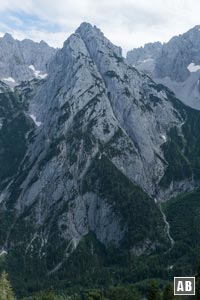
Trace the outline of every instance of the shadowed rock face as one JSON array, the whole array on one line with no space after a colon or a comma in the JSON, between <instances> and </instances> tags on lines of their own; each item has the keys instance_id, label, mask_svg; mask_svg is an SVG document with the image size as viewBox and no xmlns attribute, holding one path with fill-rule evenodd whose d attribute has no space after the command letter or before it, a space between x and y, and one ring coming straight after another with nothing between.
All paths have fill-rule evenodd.
<instances>
[{"instance_id":1,"label":"shadowed rock face","mask_svg":"<svg viewBox=\"0 0 200 300\"><path fill-rule=\"evenodd\" d=\"M187 32L181 35L173 37L169 42L162 45L158 43L148 44L143 47L127 52L127 61L131 64L135 65L138 69L151 75L157 83L162 83L171 89L176 95L176 96L186 104L196 109L200 109L200 89L199 85L200 73L200 26L196 26Z\"/></svg>"},{"instance_id":2,"label":"shadowed rock face","mask_svg":"<svg viewBox=\"0 0 200 300\"><path fill-rule=\"evenodd\" d=\"M127 56L126 58L128 63L136 67L138 70L143 71L152 76L154 70L157 57L159 56L162 49L162 45L160 42L157 42L153 43L149 43L144 45L144 47L137 48L129 51L127 52Z\"/></svg>"},{"instance_id":3,"label":"shadowed rock face","mask_svg":"<svg viewBox=\"0 0 200 300\"><path fill-rule=\"evenodd\" d=\"M22 104L20 108L25 116L31 123L31 128L26 131L24 143L25 152L11 178L6 178L6 183L1 189L1 197L2 207L14 212L14 216L0 242L8 253L8 263L12 267L13 259L19 252L29 261L28 267L40 262L39 277L53 274L64 267L66 273L68 260L84 239L92 233L98 241L106 249L113 245L119 253L131 253L136 256L167 251L170 243L163 217L157 202L174 193L193 188L198 178L192 181L186 180L191 177L185 165L192 170L193 166L190 157L185 158L182 154L184 150L181 142L188 138L187 132L181 130L187 119L195 119L190 116L191 110L186 108L167 88L157 84L148 77L129 65L121 55L121 49L110 42L99 29L84 22L66 41L63 48L57 51L48 66L48 77L43 80L33 80L27 83L23 83L14 90L3 90L3 94L9 93ZM179 163L186 168L178 175L175 163ZM199 146L198 137L195 138L193 149ZM170 150L176 149L174 158ZM37 123L31 122L30 114ZM24 269L26 274L26 263Z\"/></svg>"},{"instance_id":4,"label":"shadowed rock face","mask_svg":"<svg viewBox=\"0 0 200 300\"><path fill-rule=\"evenodd\" d=\"M35 78L44 78L47 73L47 65L49 61L56 52L56 49L49 47L43 40L39 43L34 42L30 40L26 39L22 41L15 40L10 34L6 33L3 38L0 38L0 79L11 86L14 86L18 84L22 81L29 80Z\"/></svg>"},{"instance_id":5,"label":"shadowed rock face","mask_svg":"<svg viewBox=\"0 0 200 300\"><path fill-rule=\"evenodd\" d=\"M200 26L196 26L187 32L181 35L174 37L167 43L163 45L162 50L160 54L157 59L155 67L155 76L161 78L168 77L172 80L174 80L178 82L182 82L186 80L190 75L190 71L188 67L192 62L196 65L200 65L200 58L199 54L200 48Z\"/></svg>"}]
</instances>

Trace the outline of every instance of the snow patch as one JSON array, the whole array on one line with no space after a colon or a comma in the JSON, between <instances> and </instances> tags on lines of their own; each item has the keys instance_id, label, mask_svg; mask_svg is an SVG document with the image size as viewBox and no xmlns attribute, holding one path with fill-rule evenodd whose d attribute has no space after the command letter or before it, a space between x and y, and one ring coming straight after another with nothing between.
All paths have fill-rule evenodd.
<instances>
[{"instance_id":1,"label":"snow patch","mask_svg":"<svg viewBox=\"0 0 200 300\"><path fill-rule=\"evenodd\" d=\"M200 65L195 65L194 63L190 63L187 67L187 69L191 72L195 72L199 70L200 70Z\"/></svg>"},{"instance_id":2,"label":"snow patch","mask_svg":"<svg viewBox=\"0 0 200 300\"><path fill-rule=\"evenodd\" d=\"M32 65L30 65L29 68L33 71L35 72L35 67Z\"/></svg>"},{"instance_id":3,"label":"snow patch","mask_svg":"<svg viewBox=\"0 0 200 300\"><path fill-rule=\"evenodd\" d=\"M165 135L161 135L161 136L165 143L167 140L167 139Z\"/></svg>"},{"instance_id":4,"label":"snow patch","mask_svg":"<svg viewBox=\"0 0 200 300\"><path fill-rule=\"evenodd\" d=\"M47 73L43 74L40 73L43 71L37 70L35 69L34 65L30 65L29 68L30 69L33 71L35 77L41 79L42 79L46 78L48 74Z\"/></svg>"},{"instance_id":5,"label":"snow patch","mask_svg":"<svg viewBox=\"0 0 200 300\"><path fill-rule=\"evenodd\" d=\"M42 123L36 120L36 117L32 114L30 114L30 116L36 125L37 127L41 126Z\"/></svg>"},{"instance_id":6,"label":"snow patch","mask_svg":"<svg viewBox=\"0 0 200 300\"><path fill-rule=\"evenodd\" d=\"M0 252L0 256L3 256L8 254L9 253L5 250L3 248Z\"/></svg>"},{"instance_id":7,"label":"snow patch","mask_svg":"<svg viewBox=\"0 0 200 300\"><path fill-rule=\"evenodd\" d=\"M6 194L2 193L0 195L0 204L4 201L5 197L5 195Z\"/></svg>"},{"instance_id":8,"label":"snow patch","mask_svg":"<svg viewBox=\"0 0 200 300\"><path fill-rule=\"evenodd\" d=\"M35 233L34 234L31 240L27 246L25 250L25 253L27 253L30 247L31 250L33 250L33 245L32 244L34 241L38 236L37 232Z\"/></svg>"},{"instance_id":9,"label":"snow patch","mask_svg":"<svg viewBox=\"0 0 200 300\"><path fill-rule=\"evenodd\" d=\"M147 62L154 61L154 59L150 58L148 59L146 59L140 62L146 63Z\"/></svg>"},{"instance_id":10,"label":"snow patch","mask_svg":"<svg viewBox=\"0 0 200 300\"><path fill-rule=\"evenodd\" d=\"M15 83L15 79L11 77L7 77L9 78L2 78L2 80L10 82Z\"/></svg>"},{"instance_id":11,"label":"snow patch","mask_svg":"<svg viewBox=\"0 0 200 300\"><path fill-rule=\"evenodd\" d=\"M39 76L41 79L45 79L48 75L47 73L43 74L39 74Z\"/></svg>"}]
</instances>

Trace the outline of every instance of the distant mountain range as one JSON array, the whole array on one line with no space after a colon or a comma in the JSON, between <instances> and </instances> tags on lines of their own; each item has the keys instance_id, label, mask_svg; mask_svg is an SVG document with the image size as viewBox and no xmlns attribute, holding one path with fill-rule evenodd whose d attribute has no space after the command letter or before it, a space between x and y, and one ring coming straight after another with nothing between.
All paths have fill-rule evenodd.
<instances>
[{"instance_id":1,"label":"distant mountain range","mask_svg":"<svg viewBox=\"0 0 200 300\"><path fill-rule=\"evenodd\" d=\"M3 38L0 38L0 79L6 83L12 86L19 84L22 81L29 80L35 78L44 78L47 74L47 66L49 61L56 52L56 49L49 46L43 41L39 43L34 42L31 40L26 39L22 41L15 40L10 34L6 33Z\"/></svg>"},{"instance_id":2,"label":"distant mountain range","mask_svg":"<svg viewBox=\"0 0 200 300\"><path fill-rule=\"evenodd\" d=\"M180 100L184 103L196 109L200 109L200 26L198 25L181 35L173 37L169 42L162 45L158 42L146 45L140 48L131 50L127 54L127 60L130 64L136 66L141 71L146 72L152 76L157 83L162 83L171 89Z\"/></svg>"}]
</instances>

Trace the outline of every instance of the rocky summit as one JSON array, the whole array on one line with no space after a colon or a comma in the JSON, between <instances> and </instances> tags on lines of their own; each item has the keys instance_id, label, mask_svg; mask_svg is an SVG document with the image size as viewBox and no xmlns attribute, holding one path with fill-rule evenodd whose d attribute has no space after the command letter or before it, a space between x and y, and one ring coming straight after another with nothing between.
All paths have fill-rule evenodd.
<instances>
[{"instance_id":1,"label":"rocky summit","mask_svg":"<svg viewBox=\"0 0 200 300\"><path fill-rule=\"evenodd\" d=\"M29 80L35 78L41 79L47 77L47 65L52 56L56 53L56 49L49 46L43 41L39 43L34 42L31 40L26 39L22 41L15 40L10 34L6 33L4 37L0 38L0 80L12 87L17 85L23 81Z\"/></svg>"},{"instance_id":2,"label":"rocky summit","mask_svg":"<svg viewBox=\"0 0 200 300\"><path fill-rule=\"evenodd\" d=\"M163 84L170 88L180 100L187 105L191 106L193 108L200 110L200 58L200 26L198 25L183 34L173 37L169 42L162 44L158 42L147 44L143 47L129 51L127 54L127 60L130 64L136 66L141 71L143 71L153 77L156 82Z\"/></svg>"},{"instance_id":3,"label":"rocky summit","mask_svg":"<svg viewBox=\"0 0 200 300\"><path fill-rule=\"evenodd\" d=\"M199 132L200 112L186 106L166 87L153 81L149 76L139 72L122 57L121 49L110 42L98 28L84 22L65 42L63 48L55 52L46 67L47 77L24 82L12 89L1 81L0 88L0 159L1 163L0 178L0 226L1 268L6 268L10 273L16 289L20 287L21 291L32 292L46 286L94 285L99 286L110 283L135 282L150 277L171 278L177 271L186 272L188 265L182 266L179 261L188 259L183 246L185 241L179 232L173 232L172 224L182 220L175 219L171 212L179 209L170 198L199 188L200 170L200 136ZM193 252L200 246L197 240L193 247ZM158 267L153 267L159 261Z\"/></svg>"}]
</instances>

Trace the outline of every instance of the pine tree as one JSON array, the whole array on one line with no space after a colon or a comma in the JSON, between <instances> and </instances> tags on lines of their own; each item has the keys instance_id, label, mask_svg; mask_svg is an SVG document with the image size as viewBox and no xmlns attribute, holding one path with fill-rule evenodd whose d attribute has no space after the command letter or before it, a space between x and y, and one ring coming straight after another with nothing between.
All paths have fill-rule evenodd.
<instances>
[{"instance_id":1,"label":"pine tree","mask_svg":"<svg viewBox=\"0 0 200 300\"><path fill-rule=\"evenodd\" d=\"M174 294L172 285L171 284L167 284L164 289L163 296L163 300L172 300L174 298Z\"/></svg>"},{"instance_id":2,"label":"pine tree","mask_svg":"<svg viewBox=\"0 0 200 300\"><path fill-rule=\"evenodd\" d=\"M14 300L14 294L10 283L8 279L8 275L4 270L2 274L1 273L0 282L0 300Z\"/></svg>"},{"instance_id":3,"label":"pine tree","mask_svg":"<svg viewBox=\"0 0 200 300\"><path fill-rule=\"evenodd\" d=\"M148 300L161 300L161 297L159 289L156 283L156 282L153 281L150 287L147 297Z\"/></svg>"}]
</instances>

